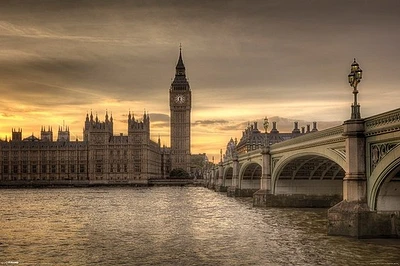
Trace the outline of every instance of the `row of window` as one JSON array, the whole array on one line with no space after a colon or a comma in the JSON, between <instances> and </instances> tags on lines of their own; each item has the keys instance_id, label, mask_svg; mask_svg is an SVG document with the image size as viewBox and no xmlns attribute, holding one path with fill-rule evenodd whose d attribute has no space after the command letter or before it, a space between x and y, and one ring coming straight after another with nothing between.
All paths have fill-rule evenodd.
<instances>
[{"instance_id":1,"label":"row of window","mask_svg":"<svg viewBox=\"0 0 400 266\"><path fill-rule=\"evenodd\" d=\"M12 165L11 167L8 165L3 165L3 174L21 174L19 173L27 174L29 173L34 174L43 173L41 174L52 173L57 173L57 165L41 165L41 167L37 165L30 165L24 164L20 166L18 165ZM122 164L124 165L118 164L110 164L110 172L118 172L116 173L124 172L128 172L127 164ZM86 168L84 164L79 164L79 168L75 165L69 165L69 173L76 173L77 171L80 173L85 173L85 168ZM96 173L103 173L103 164L98 163L96 166ZM59 165L60 173L67 173L68 165ZM141 171L140 170L140 165L135 165L133 169L137 172ZM41 170L39 173L39 169Z\"/></svg>"},{"instance_id":2,"label":"row of window","mask_svg":"<svg viewBox=\"0 0 400 266\"><path fill-rule=\"evenodd\" d=\"M110 171L111 173L115 172L119 173L122 172L127 173L128 171L127 165L126 164L122 165L118 164L117 165L111 164L110 167ZM96 173L102 173L103 171L103 164L96 164L95 170L96 168Z\"/></svg>"},{"instance_id":3,"label":"row of window","mask_svg":"<svg viewBox=\"0 0 400 266\"><path fill-rule=\"evenodd\" d=\"M34 174L43 173L41 174L52 173L57 173L57 165L40 165L42 166L34 165L30 165L24 164L20 166L18 165L12 165L11 167L8 165L3 165L2 173L5 174L19 174L21 173L26 174L30 173ZM69 173L77 173L77 171L80 173L85 173L86 166L83 164L78 165L80 166L73 165L69 165L69 169ZM60 173L66 173L68 168L68 166L66 165L60 165ZM39 169L41 170L39 173Z\"/></svg>"},{"instance_id":4,"label":"row of window","mask_svg":"<svg viewBox=\"0 0 400 266\"><path fill-rule=\"evenodd\" d=\"M20 176L12 176L3 178L3 181L9 180L13 181L17 181L19 180L23 181L36 180L41 180L39 181L46 180L87 180L87 176L79 176L75 175L77 176L70 176L66 178L64 177L51 176L44 178L38 176L32 177L24 176L18 177Z\"/></svg>"}]
</instances>

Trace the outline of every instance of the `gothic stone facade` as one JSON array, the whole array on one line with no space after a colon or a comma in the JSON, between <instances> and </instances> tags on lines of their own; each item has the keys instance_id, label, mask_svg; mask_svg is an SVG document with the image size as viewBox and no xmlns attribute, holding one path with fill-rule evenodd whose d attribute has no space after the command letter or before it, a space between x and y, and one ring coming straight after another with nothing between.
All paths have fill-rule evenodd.
<instances>
[{"instance_id":1,"label":"gothic stone facade","mask_svg":"<svg viewBox=\"0 0 400 266\"><path fill-rule=\"evenodd\" d=\"M128 118L128 135L113 136L113 118L106 114L105 121L99 121L98 116L94 119L92 114L86 116L83 141L71 141L68 127L59 128L57 140L53 140L53 130L42 128L40 139L34 136L22 139L22 130L13 130L11 141L0 141L0 152L1 156L0 167L0 181L4 184L21 184L25 183L44 184L76 184L76 185L121 183L146 184L148 179L165 177L165 163L162 162L164 149L157 143L150 139L150 122L149 115L145 113L141 120L137 120L129 113Z\"/></svg>"},{"instance_id":2,"label":"gothic stone facade","mask_svg":"<svg viewBox=\"0 0 400 266\"><path fill-rule=\"evenodd\" d=\"M186 73L181 51L180 52L178 62L176 66L176 70L175 77L171 85L169 94L170 94L169 100L170 104L171 140L171 157L172 169L182 169L190 173L191 159L191 100L191 91L190 86L186 77Z\"/></svg>"}]
</instances>

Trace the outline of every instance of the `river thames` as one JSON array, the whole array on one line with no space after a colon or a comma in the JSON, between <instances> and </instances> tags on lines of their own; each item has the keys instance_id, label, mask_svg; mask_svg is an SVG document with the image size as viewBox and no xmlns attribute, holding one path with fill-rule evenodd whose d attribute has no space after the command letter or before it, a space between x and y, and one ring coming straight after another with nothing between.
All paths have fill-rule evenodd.
<instances>
[{"instance_id":1,"label":"river thames","mask_svg":"<svg viewBox=\"0 0 400 266\"><path fill-rule=\"evenodd\" d=\"M361 240L326 235L327 209L257 208L252 207L251 198L228 198L224 193L217 193L202 187L190 187L114 188L103 187L97 188L33 189L8 189L0 190L0 264L43 265L400 265L400 243L399 239L373 240Z\"/></svg>"}]
</instances>

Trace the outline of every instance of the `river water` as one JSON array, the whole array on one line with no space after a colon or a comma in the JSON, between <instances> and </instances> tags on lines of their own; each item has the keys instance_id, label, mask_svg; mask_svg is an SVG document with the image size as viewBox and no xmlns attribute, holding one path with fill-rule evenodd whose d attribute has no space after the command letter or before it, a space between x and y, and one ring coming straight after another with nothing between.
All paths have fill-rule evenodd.
<instances>
[{"instance_id":1,"label":"river water","mask_svg":"<svg viewBox=\"0 0 400 266\"><path fill-rule=\"evenodd\" d=\"M27 189L0 189L0 265L20 264L25 265L400 265L400 240L359 240L343 237L326 236L327 209L253 208L250 198L229 198L224 194L198 187L103 188Z\"/></svg>"}]
</instances>

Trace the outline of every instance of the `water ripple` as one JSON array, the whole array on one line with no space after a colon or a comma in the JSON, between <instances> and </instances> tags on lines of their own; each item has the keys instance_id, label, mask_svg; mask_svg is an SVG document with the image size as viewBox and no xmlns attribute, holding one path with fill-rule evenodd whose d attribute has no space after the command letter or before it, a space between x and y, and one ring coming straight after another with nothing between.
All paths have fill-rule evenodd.
<instances>
[{"instance_id":1,"label":"water ripple","mask_svg":"<svg viewBox=\"0 0 400 266\"><path fill-rule=\"evenodd\" d=\"M363 265L396 263L400 261L400 242L396 240L359 240L341 237L330 237L326 235L326 209L305 209L253 208L249 198L228 198L225 194L213 192L205 188L170 187L153 188L103 188L0 190L0 264L12 261L30 265L196 265Z\"/></svg>"}]
</instances>

